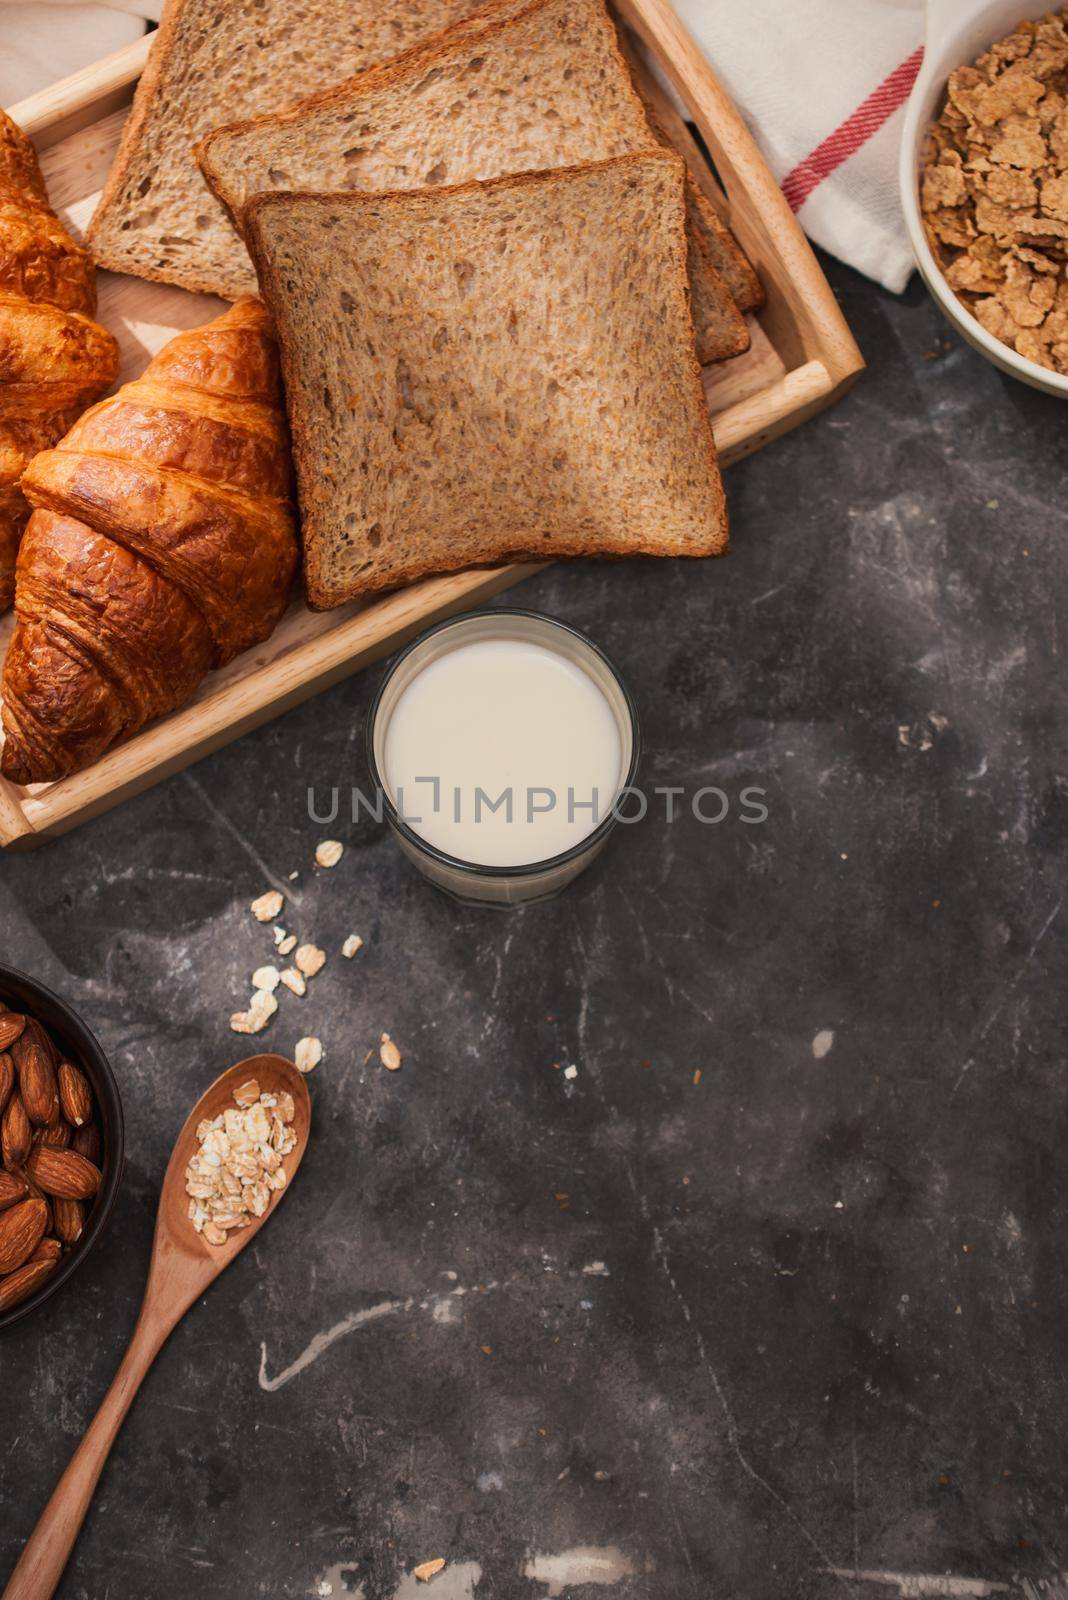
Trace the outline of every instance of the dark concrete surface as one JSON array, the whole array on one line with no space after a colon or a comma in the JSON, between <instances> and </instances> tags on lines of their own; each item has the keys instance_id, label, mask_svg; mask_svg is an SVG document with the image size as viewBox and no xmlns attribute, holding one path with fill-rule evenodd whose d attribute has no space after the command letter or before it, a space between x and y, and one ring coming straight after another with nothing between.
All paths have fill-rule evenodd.
<instances>
[{"instance_id":1,"label":"dark concrete surface","mask_svg":"<svg viewBox=\"0 0 1068 1600\"><path fill-rule=\"evenodd\" d=\"M41 852L0 863L3 952L79 1006L113 1057L129 1120L127 1176L107 1242L46 1310L0 1339L0 1570L7 1571L110 1380L137 1313L164 1160L188 1107L215 1072L260 1045L288 1050L302 1032L322 1035L327 1056L313 1078L314 1140L294 1189L257 1243L192 1311L161 1355L123 1429L60 1592L65 1600L233 1600L326 1593L409 1600L417 1561L449 1559L429 1599L878 1600L885 1595L1063 1595L1068 1543L1065 1005L1065 430L1068 408L1004 378L952 338L917 283L900 302L832 263L828 270L871 368L845 402L728 473L735 553L727 562L558 567L512 593L589 631L625 669L645 725L644 783L767 788L766 824L652 820L625 832L560 901L512 915L459 909L420 882L377 826L321 830L306 817L306 787L359 780L362 719L378 673L365 673ZM329 950L328 967L248 1048L226 1025L272 944L246 907L275 878L291 891L283 922ZM386 1029L405 1055L396 1076L363 1058ZM314 843L329 831L349 845L338 869L312 869ZM350 929L368 941L351 964L336 953Z\"/></svg>"}]
</instances>

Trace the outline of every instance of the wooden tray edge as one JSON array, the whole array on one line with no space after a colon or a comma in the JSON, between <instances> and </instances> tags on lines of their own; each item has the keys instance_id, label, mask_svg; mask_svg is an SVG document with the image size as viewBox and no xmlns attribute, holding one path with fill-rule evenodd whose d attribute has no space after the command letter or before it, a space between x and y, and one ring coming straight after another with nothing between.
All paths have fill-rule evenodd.
<instances>
[{"instance_id":1,"label":"wooden tray edge","mask_svg":"<svg viewBox=\"0 0 1068 1600\"><path fill-rule=\"evenodd\" d=\"M809 243L736 107L667 0L615 0L621 15L647 45L685 103L719 169L742 245L757 258L758 271L764 251L760 246L772 243L784 266L791 312L800 330L806 359L822 361L832 381L828 401L864 368L864 360Z\"/></svg>"},{"instance_id":2,"label":"wooden tray edge","mask_svg":"<svg viewBox=\"0 0 1068 1600\"><path fill-rule=\"evenodd\" d=\"M318 639L290 651L246 677L156 723L82 772L56 783L39 796L20 797L17 788L0 777L0 848L28 850L129 798L391 652L444 617L484 601L541 569L539 564L516 564L509 567L469 572L433 580L398 593Z\"/></svg>"},{"instance_id":3,"label":"wooden tray edge","mask_svg":"<svg viewBox=\"0 0 1068 1600\"><path fill-rule=\"evenodd\" d=\"M119 108L126 100L128 87L139 79L147 62L155 36L153 32L9 107L8 114L34 141L39 149L46 149Z\"/></svg>"}]
</instances>

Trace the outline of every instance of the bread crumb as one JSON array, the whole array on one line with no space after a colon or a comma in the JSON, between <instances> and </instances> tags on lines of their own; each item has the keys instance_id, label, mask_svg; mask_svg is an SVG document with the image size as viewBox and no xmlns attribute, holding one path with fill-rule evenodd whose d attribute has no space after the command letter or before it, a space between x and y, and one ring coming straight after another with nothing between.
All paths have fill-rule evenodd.
<instances>
[{"instance_id":1,"label":"bread crumb","mask_svg":"<svg viewBox=\"0 0 1068 1600\"><path fill-rule=\"evenodd\" d=\"M387 1032L381 1035L380 1054L381 1063L392 1073L400 1069L402 1057L398 1048Z\"/></svg>"},{"instance_id":2,"label":"bread crumb","mask_svg":"<svg viewBox=\"0 0 1068 1600\"><path fill-rule=\"evenodd\" d=\"M567 1066L564 1070L564 1075L565 1079L572 1080L576 1078L578 1074L578 1070L576 1066L572 1064Z\"/></svg>"}]
</instances>

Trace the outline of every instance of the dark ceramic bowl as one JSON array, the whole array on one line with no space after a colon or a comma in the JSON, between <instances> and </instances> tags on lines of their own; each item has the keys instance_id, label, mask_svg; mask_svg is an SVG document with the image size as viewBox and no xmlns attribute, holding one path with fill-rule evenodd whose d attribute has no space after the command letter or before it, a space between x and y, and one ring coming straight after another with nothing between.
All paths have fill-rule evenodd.
<instances>
[{"instance_id":1,"label":"dark ceramic bowl","mask_svg":"<svg viewBox=\"0 0 1068 1600\"><path fill-rule=\"evenodd\" d=\"M10 1009L33 1015L48 1031L67 1058L84 1071L92 1090L102 1137L102 1184L89 1212L83 1233L61 1261L59 1267L37 1292L0 1317L0 1331L32 1313L67 1283L104 1232L114 1205L124 1166L124 1119L116 1081L104 1051L85 1023L69 1005L50 990L19 971L0 965L0 1000Z\"/></svg>"}]
</instances>

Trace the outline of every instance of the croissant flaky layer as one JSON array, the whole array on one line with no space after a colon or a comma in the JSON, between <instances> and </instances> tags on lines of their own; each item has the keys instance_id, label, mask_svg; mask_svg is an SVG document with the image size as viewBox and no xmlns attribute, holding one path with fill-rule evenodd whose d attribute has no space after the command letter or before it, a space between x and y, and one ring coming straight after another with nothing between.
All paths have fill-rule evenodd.
<instances>
[{"instance_id":1,"label":"croissant flaky layer","mask_svg":"<svg viewBox=\"0 0 1068 1600\"><path fill-rule=\"evenodd\" d=\"M142 378L85 413L56 448L37 454L21 481L33 510L18 559L15 629L3 673L4 776L19 783L54 780L84 768L116 742L188 700L208 670L268 636L285 607L298 559L288 442L274 336L269 317L259 301L245 299L212 324L177 337L151 362Z\"/></svg>"},{"instance_id":2,"label":"croissant flaky layer","mask_svg":"<svg viewBox=\"0 0 1068 1600\"><path fill-rule=\"evenodd\" d=\"M115 339L93 320L96 304L94 267L88 252L75 242L50 207L33 146L12 120L0 111L0 609L6 609L13 599L15 556L29 509L18 488L20 474L35 453L59 440L84 407L109 388L117 376L119 355Z\"/></svg>"},{"instance_id":3,"label":"croissant flaky layer","mask_svg":"<svg viewBox=\"0 0 1068 1600\"><path fill-rule=\"evenodd\" d=\"M177 707L191 695L212 661L212 638L203 617L184 595L137 556L78 521L37 510L30 519L19 556L18 619L4 668L4 775L25 783L62 775L88 765L128 730Z\"/></svg>"}]
</instances>

